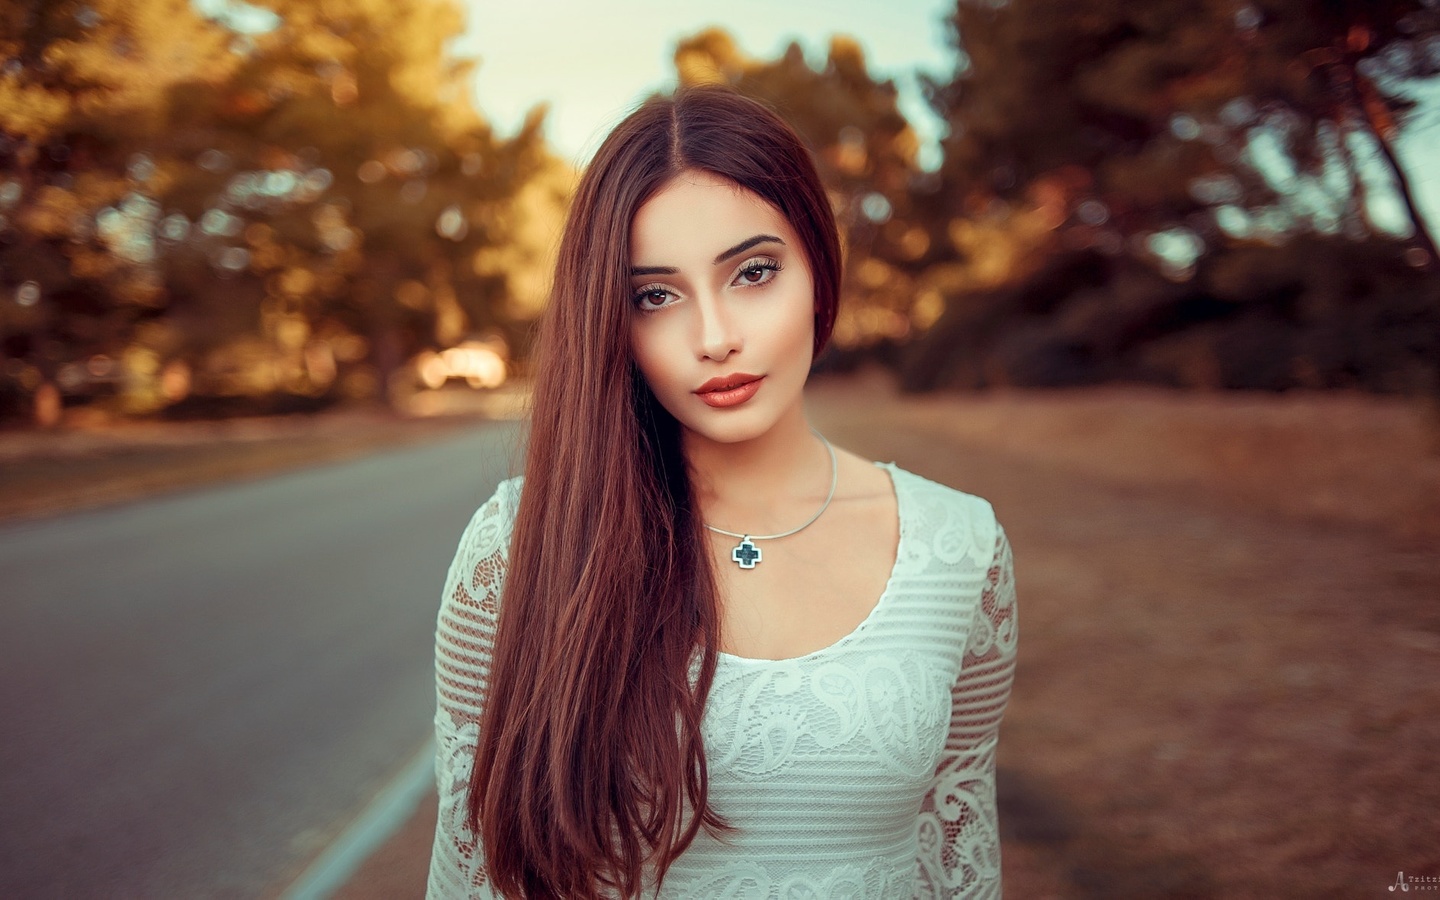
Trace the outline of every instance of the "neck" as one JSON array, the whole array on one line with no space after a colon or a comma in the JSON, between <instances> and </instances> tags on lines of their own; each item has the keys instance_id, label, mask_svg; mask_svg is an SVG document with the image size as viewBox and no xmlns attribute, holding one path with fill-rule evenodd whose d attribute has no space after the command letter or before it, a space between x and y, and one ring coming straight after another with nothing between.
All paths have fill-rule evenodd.
<instances>
[{"instance_id":1,"label":"neck","mask_svg":"<svg viewBox=\"0 0 1440 900\"><path fill-rule=\"evenodd\" d=\"M731 443L718 442L686 430L682 440L704 521L727 530L761 533L793 527L795 515L823 501L829 492L832 475L829 454L805 418L802 407L798 403L765 433L749 440Z\"/></svg>"}]
</instances>

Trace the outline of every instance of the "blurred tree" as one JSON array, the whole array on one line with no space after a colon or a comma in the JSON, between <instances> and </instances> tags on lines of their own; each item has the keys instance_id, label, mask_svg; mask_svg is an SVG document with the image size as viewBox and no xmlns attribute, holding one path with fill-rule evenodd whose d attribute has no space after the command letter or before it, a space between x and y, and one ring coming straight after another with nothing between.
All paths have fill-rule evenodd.
<instances>
[{"instance_id":1,"label":"blurred tree","mask_svg":"<svg viewBox=\"0 0 1440 900\"><path fill-rule=\"evenodd\" d=\"M808 63L800 46L792 42L779 58L766 61L747 56L724 30L710 29L679 42L673 57L681 84L722 83L764 101L782 113L812 148L845 236L847 297L834 336L841 348L908 336L915 313L916 282L929 249L929 237L912 216L913 186L921 176L916 164L917 137L897 106L894 83L870 77L861 45L849 37L832 38L824 65L817 69Z\"/></svg>"},{"instance_id":2,"label":"blurred tree","mask_svg":"<svg viewBox=\"0 0 1440 900\"><path fill-rule=\"evenodd\" d=\"M957 296L936 325L908 349L901 370L902 384L911 390L950 387L1086 385L1110 381L1144 382L1184 388L1277 390L1338 388L1416 394L1434 391L1440 354L1440 283L1411 264L1394 242L1302 234L1279 246L1258 243L1205 255L1184 281L1167 277L1142 259L1090 249L1051 254L1024 279Z\"/></svg>"},{"instance_id":3,"label":"blurred tree","mask_svg":"<svg viewBox=\"0 0 1440 900\"><path fill-rule=\"evenodd\" d=\"M539 110L512 139L497 138L467 99L470 66L444 53L463 22L448 0L338 0L222 5L219 22L206 19L186 0L104 0L92 3L34 3L0 12L0 47L12 61L0 72L0 271L0 336L7 361L0 378L28 402L55 389L82 390L102 372L120 385L131 411L155 409L190 394L315 397L384 395L403 359L423 347L448 346L474 330L498 329L514 344L542 299L536 278L567 196L571 173L544 151Z\"/></svg>"},{"instance_id":4,"label":"blurred tree","mask_svg":"<svg viewBox=\"0 0 1440 900\"><path fill-rule=\"evenodd\" d=\"M1384 390L1439 388L1440 309L1433 246L1390 145L1408 109L1411 80L1433 75L1440 64L1440 26L1433 3L1348 0L1162 0L1138 5L1108 0L958 0L951 22L957 65L950 79L929 81L931 101L949 125L939 189L920 209L938 249L930 280L946 298L944 315L906 359L906 384L1079 383L1119 376L1199 386L1366 386ZM1363 187L1383 182L1386 161L1420 246L1407 246L1375 225ZM1339 352L1330 337L1342 323L1406 321L1407 329L1380 328L1364 355ZM1341 281L1355 294L1340 297L1296 272L1335 272L1315 262L1330 257L1367 269ZM1263 291L1236 291L1229 279L1242 269ZM1150 345L1187 347L1186 354L1144 354ZM1192 330L1223 338L1196 342L1178 336Z\"/></svg>"},{"instance_id":5,"label":"blurred tree","mask_svg":"<svg viewBox=\"0 0 1440 900\"><path fill-rule=\"evenodd\" d=\"M1297 229L1373 231L1357 195L1363 183L1354 137L1360 130L1375 139L1413 221L1416 238L1433 257L1433 245L1393 150L1395 131L1414 102L1406 96L1407 81L1440 71L1440 12L1418 0L1170 0L1135 5L1111 0L959 0L950 21L958 62L951 79L928 83L932 101L949 126L944 167L945 205L951 209L1026 195L1043 178L1055 184L1064 215L1079 214L1072 224L1126 236L1183 227L1188 240L1223 239L1213 217L1222 208L1228 229L1279 234ZM1278 147L1279 156L1265 156L1257 141ZM1331 168L1345 173L1338 186L1326 174ZM1338 193L1337 202L1326 204L1321 195Z\"/></svg>"},{"instance_id":6,"label":"blurred tree","mask_svg":"<svg viewBox=\"0 0 1440 900\"><path fill-rule=\"evenodd\" d=\"M1409 90L1417 81L1440 75L1440 7L1426 0L1262 0L1252 5L1241 5L1233 14L1238 37L1227 62L1243 79L1248 107L1229 97L1217 112L1223 117L1228 107L1231 126L1244 123L1251 108L1261 117L1280 112L1277 129L1285 149L1303 172L1319 179L1332 159L1340 161L1349 178L1347 187L1360 216L1367 216L1364 184L1356 157L1356 146L1373 145L1407 213L1414 238L1429 255L1433 266L1438 259L1434 233L1417 206L1410 178L1395 149L1396 137L1417 105Z\"/></svg>"},{"instance_id":7,"label":"blurred tree","mask_svg":"<svg viewBox=\"0 0 1440 900\"><path fill-rule=\"evenodd\" d=\"M91 382L114 383L120 378L129 337L157 316L163 303L163 279L153 232L157 209L148 186L158 177L152 159L135 151L163 122L166 93L180 80L225 77L227 33L195 14L186 0L98 0L88 3L60 1L5 4L0 15L0 131L0 347L6 360L0 377L0 416L33 412L42 419L54 419L62 391L78 391Z\"/></svg>"},{"instance_id":8,"label":"blurred tree","mask_svg":"<svg viewBox=\"0 0 1440 900\"><path fill-rule=\"evenodd\" d=\"M444 49L464 25L457 6L442 0L267 0L276 26L246 40L235 75L217 88L190 85L177 93L168 154L190 162L163 198L206 234L211 261L259 287L259 336L282 362L270 368L285 389L314 393L335 384L336 363L365 359L337 383L345 394L364 396L389 391L405 358L428 346L450 346L471 331L498 327L513 344L537 304L526 268L541 264L548 243L518 226L528 216L559 218L568 174L545 151L538 110L510 140L497 138L468 100L473 64L449 58ZM544 173L553 189L539 194L525 187ZM213 367L221 377L234 360L221 360Z\"/></svg>"}]
</instances>

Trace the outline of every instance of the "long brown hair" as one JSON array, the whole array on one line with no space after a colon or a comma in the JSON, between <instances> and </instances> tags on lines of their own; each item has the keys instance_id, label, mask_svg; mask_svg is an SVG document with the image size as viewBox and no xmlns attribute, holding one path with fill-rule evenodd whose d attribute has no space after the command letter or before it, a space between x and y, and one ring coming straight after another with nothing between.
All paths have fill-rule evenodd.
<instances>
[{"instance_id":1,"label":"long brown hair","mask_svg":"<svg viewBox=\"0 0 1440 900\"><path fill-rule=\"evenodd\" d=\"M835 219L811 158L793 129L765 106L724 89L692 88L645 103L611 131L582 178L562 237L551 299L541 326L524 486L516 518L468 807L469 824L481 838L489 877L501 893L532 898L636 895L653 875L656 884L703 827L717 833L729 826L709 807L701 718L715 670L719 631L718 594L681 447L679 424L656 402L630 355L629 229L637 210L675 175L687 169L710 171L756 193L785 215L804 245L815 288L815 354L827 342L837 310L841 263Z\"/></svg>"}]
</instances>

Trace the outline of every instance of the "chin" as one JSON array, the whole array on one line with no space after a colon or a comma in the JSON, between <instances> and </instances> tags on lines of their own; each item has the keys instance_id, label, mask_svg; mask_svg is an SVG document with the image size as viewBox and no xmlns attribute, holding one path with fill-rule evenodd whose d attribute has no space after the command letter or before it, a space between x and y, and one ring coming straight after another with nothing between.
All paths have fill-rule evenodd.
<instances>
[{"instance_id":1,"label":"chin","mask_svg":"<svg viewBox=\"0 0 1440 900\"><path fill-rule=\"evenodd\" d=\"M727 410L718 410L707 407L699 399L689 398L689 402L681 415L674 416L684 430L702 438L718 443L737 444L763 437L783 418L782 411L767 404Z\"/></svg>"},{"instance_id":2,"label":"chin","mask_svg":"<svg viewBox=\"0 0 1440 900\"><path fill-rule=\"evenodd\" d=\"M716 443L733 444L743 443L760 437L767 433L774 424L773 418L763 422L749 421L751 422L729 421L724 422L680 421L683 431Z\"/></svg>"}]
</instances>

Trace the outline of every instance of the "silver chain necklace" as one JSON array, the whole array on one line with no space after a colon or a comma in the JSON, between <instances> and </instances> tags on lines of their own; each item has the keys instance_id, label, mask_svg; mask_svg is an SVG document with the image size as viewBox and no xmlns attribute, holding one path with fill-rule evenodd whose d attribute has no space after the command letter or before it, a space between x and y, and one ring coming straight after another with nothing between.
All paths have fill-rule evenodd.
<instances>
[{"instance_id":1,"label":"silver chain necklace","mask_svg":"<svg viewBox=\"0 0 1440 900\"><path fill-rule=\"evenodd\" d=\"M838 465L833 448L827 439L812 428L813 433L823 442L829 454L832 466L832 480L828 495L818 511L809 519L797 527L784 532L770 535L754 535L738 533L714 527L706 522L706 526L710 531L727 536L741 538L740 543L731 550L731 558L742 569L752 569L763 560L760 548L755 546L754 541L772 540L792 535L806 528L820 517L832 501L838 482Z\"/></svg>"}]
</instances>

